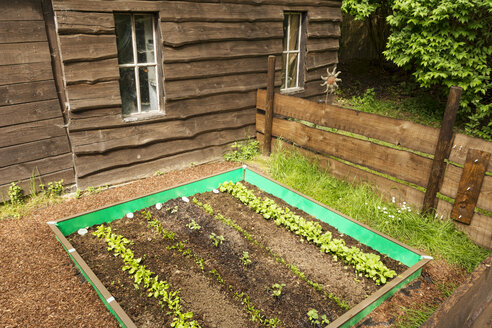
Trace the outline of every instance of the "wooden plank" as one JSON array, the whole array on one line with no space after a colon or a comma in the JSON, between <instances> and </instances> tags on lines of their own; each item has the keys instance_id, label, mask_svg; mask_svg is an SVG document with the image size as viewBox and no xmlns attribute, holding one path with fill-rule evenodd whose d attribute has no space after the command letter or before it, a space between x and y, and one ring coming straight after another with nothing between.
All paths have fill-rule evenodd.
<instances>
[{"instance_id":1,"label":"wooden plank","mask_svg":"<svg viewBox=\"0 0 492 328\"><path fill-rule=\"evenodd\" d=\"M234 40L254 40L277 39L281 40L283 37L283 28L281 23L261 22L250 23L250 22L231 23L203 22L162 22L161 25L162 36L164 45L172 47L179 47L184 45L204 42Z\"/></svg>"},{"instance_id":2,"label":"wooden plank","mask_svg":"<svg viewBox=\"0 0 492 328\"><path fill-rule=\"evenodd\" d=\"M62 58L65 63L87 61L92 61L113 58L117 58L116 35L96 35L79 34L75 35L59 35L60 42L61 54Z\"/></svg>"},{"instance_id":3,"label":"wooden plank","mask_svg":"<svg viewBox=\"0 0 492 328\"><path fill-rule=\"evenodd\" d=\"M251 92L213 95L199 98L169 102L166 105L166 115L160 115L145 121L124 122L121 113L121 108L113 108L97 109L75 113L71 113L72 119L69 126L70 131L94 130L145 124L158 122L162 122L179 119L187 119L198 115L237 111L243 109L255 107L255 92Z\"/></svg>"},{"instance_id":4,"label":"wooden plank","mask_svg":"<svg viewBox=\"0 0 492 328\"><path fill-rule=\"evenodd\" d=\"M92 84L82 84L68 85L66 89L67 91L70 107L70 111L74 112L79 111L102 107L113 107L121 105L121 101L119 85L119 81L110 81L108 82L103 82Z\"/></svg>"},{"instance_id":5,"label":"wooden plank","mask_svg":"<svg viewBox=\"0 0 492 328\"><path fill-rule=\"evenodd\" d=\"M55 11L69 11L92 12L100 12L111 13L114 11L133 11L137 12L141 11L154 12L159 11L162 7L162 1L141 1L137 0L127 1L112 1L90 0L53 0L53 7Z\"/></svg>"},{"instance_id":6,"label":"wooden plank","mask_svg":"<svg viewBox=\"0 0 492 328\"><path fill-rule=\"evenodd\" d=\"M395 200L395 203L400 204L404 202L408 205L417 208L421 207L424 197L424 193L407 185L399 183L381 176L372 173L344 163L326 156L301 148L294 146L280 139L273 139L271 148L275 151L283 149L295 149L305 156L311 159L316 159L319 166L323 169L329 170L330 174L339 179L342 179L350 183L368 183L376 187L379 194L387 201L391 201ZM257 132L257 140L262 144L264 140L263 134Z\"/></svg>"},{"instance_id":7,"label":"wooden plank","mask_svg":"<svg viewBox=\"0 0 492 328\"><path fill-rule=\"evenodd\" d=\"M35 20L43 20L42 10L40 5L41 3L40 1L26 0L10 0L8 1L0 1L0 21L12 21Z\"/></svg>"},{"instance_id":8,"label":"wooden plank","mask_svg":"<svg viewBox=\"0 0 492 328\"><path fill-rule=\"evenodd\" d=\"M1 46L2 50L0 53L0 65L10 65L30 63L46 62L50 62L50 54L47 42L35 42L33 43L16 43L4 44Z\"/></svg>"},{"instance_id":9,"label":"wooden plank","mask_svg":"<svg viewBox=\"0 0 492 328\"><path fill-rule=\"evenodd\" d=\"M477 150L469 149L463 172L460 181L454 205L450 216L455 220L466 224L470 224L474 211L476 205L480 194L486 168L492 154Z\"/></svg>"},{"instance_id":10,"label":"wooden plank","mask_svg":"<svg viewBox=\"0 0 492 328\"><path fill-rule=\"evenodd\" d=\"M444 160L448 158L451 149L453 137L453 128L456 118L457 111L462 92L462 87L451 87L449 93L444 115L435 151L431 170L426 187L426 193L422 210L423 213L434 211L436 207L436 195L443 183L445 166Z\"/></svg>"},{"instance_id":11,"label":"wooden plank","mask_svg":"<svg viewBox=\"0 0 492 328\"><path fill-rule=\"evenodd\" d=\"M164 65L164 74L166 82L177 80L182 80L229 75L237 75L245 73L266 73L267 60L265 56L260 56L258 57L254 57L234 59L212 60L208 60L196 62L188 62L169 64ZM281 70L281 60L277 60L276 70Z\"/></svg>"},{"instance_id":12,"label":"wooden plank","mask_svg":"<svg viewBox=\"0 0 492 328\"><path fill-rule=\"evenodd\" d=\"M9 126L0 128L0 147L6 147L39 140L65 135L65 132L63 128L64 123L61 117L51 119Z\"/></svg>"},{"instance_id":13,"label":"wooden plank","mask_svg":"<svg viewBox=\"0 0 492 328\"><path fill-rule=\"evenodd\" d=\"M215 146L167 157L153 161L126 167L122 167L107 171L102 172L82 178L78 178L78 188L86 188L90 186L98 186L108 184L116 184L151 176L158 170L163 171L175 170L190 166L190 163L199 164L221 159L224 153L230 150L231 144L225 144L227 145ZM131 170L131 175L127 174Z\"/></svg>"},{"instance_id":14,"label":"wooden plank","mask_svg":"<svg viewBox=\"0 0 492 328\"><path fill-rule=\"evenodd\" d=\"M67 169L52 173L50 173L40 177L36 177L36 183L37 191L40 191L39 184L43 183L46 184L50 182L59 181L63 179L64 181L64 185L67 186L73 185L75 181L74 175L73 168L69 168L71 169ZM25 194L29 194L30 192L31 183L30 178L26 180L21 180L18 185L24 190ZM7 192L10 184L0 186L0 200L2 196L6 200L8 199Z\"/></svg>"},{"instance_id":15,"label":"wooden plank","mask_svg":"<svg viewBox=\"0 0 492 328\"><path fill-rule=\"evenodd\" d=\"M277 114L311 122L316 124L346 131L366 136L367 137L377 139L397 145L426 153L433 153L437 141L438 133L437 129L407 121L390 118L374 114L361 112L345 108L330 105L328 106L299 98L282 95L276 95L274 107ZM265 110L266 90L258 90L257 97L257 108Z\"/></svg>"},{"instance_id":16,"label":"wooden plank","mask_svg":"<svg viewBox=\"0 0 492 328\"><path fill-rule=\"evenodd\" d=\"M456 134L453 145L450 155L449 159L452 161L462 165L465 163L466 156L469 149L474 149L481 150L487 152L492 153L492 142L483 140L483 139L476 138L461 134ZM492 162L489 163L487 171L492 172Z\"/></svg>"},{"instance_id":17,"label":"wooden plank","mask_svg":"<svg viewBox=\"0 0 492 328\"><path fill-rule=\"evenodd\" d=\"M259 88L264 88L266 85L266 73L252 73L250 74L231 75L199 79L170 81L165 84L165 89L166 99L171 100L187 99L206 96L206 95L221 94L227 93L253 91ZM278 84L280 87L280 72L278 72Z\"/></svg>"},{"instance_id":18,"label":"wooden plank","mask_svg":"<svg viewBox=\"0 0 492 328\"><path fill-rule=\"evenodd\" d=\"M327 22L325 21L342 22L342 13L339 6L327 7L321 6L317 6L314 8L309 8L307 12L308 20L310 24L314 22Z\"/></svg>"},{"instance_id":19,"label":"wooden plank","mask_svg":"<svg viewBox=\"0 0 492 328\"><path fill-rule=\"evenodd\" d=\"M379 172L422 186L426 184L428 175L432 161L429 159L412 153L383 146L367 141L353 138L309 127L297 122L274 118L272 134L277 137L281 137L303 147L326 154L335 156L353 163L370 168ZM258 112L256 116L257 126L257 130L263 133L264 119L264 115Z\"/></svg>"},{"instance_id":20,"label":"wooden plank","mask_svg":"<svg viewBox=\"0 0 492 328\"><path fill-rule=\"evenodd\" d=\"M23 104L20 104L0 107L0 127L8 126L18 124L54 118L61 117L61 113L57 99L50 99L52 100L41 101Z\"/></svg>"},{"instance_id":21,"label":"wooden plank","mask_svg":"<svg viewBox=\"0 0 492 328\"><path fill-rule=\"evenodd\" d=\"M56 11L56 19L58 27L58 34L115 34L114 15L110 13L86 12L68 11Z\"/></svg>"},{"instance_id":22,"label":"wooden plank","mask_svg":"<svg viewBox=\"0 0 492 328\"><path fill-rule=\"evenodd\" d=\"M265 56L272 54L280 54L282 51L282 46L281 42L272 42L269 40L261 40L257 41L237 41L215 42L187 45L179 48L163 47L163 55L164 63L186 62L193 61L199 61L215 59L226 59L252 57Z\"/></svg>"},{"instance_id":23,"label":"wooden plank","mask_svg":"<svg viewBox=\"0 0 492 328\"><path fill-rule=\"evenodd\" d=\"M53 74L50 62L41 62L37 63L22 64L14 65L10 65L0 66L0 86L3 85L21 83L29 82L42 81L46 80L53 79Z\"/></svg>"},{"instance_id":24,"label":"wooden plank","mask_svg":"<svg viewBox=\"0 0 492 328\"><path fill-rule=\"evenodd\" d=\"M46 33L45 28L44 21L40 20L41 21L0 21L0 44L7 43L32 42L39 42L46 41Z\"/></svg>"},{"instance_id":25,"label":"wooden plank","mask_svg":"<svg viewBox=\"0 0 492 328\"><path fill-rule=\"evenodd\" d=\"M49 81L44 81L0 86L0 107L3 106L12 105L20 103L25 103L46 100L53 99L57 98L56 89L53 80L47 80Z\"/></svg>"},{"instance_id":26,"label":"wooden plank","mask_svg":"<svg viewBox=\"0 0 492 328\"><path fill-rule=\"evenodd\" d=\"M338 37L332 38L334 37L330 37L326 38L312 38L307 40L307 45L306 43L308 53L319 52L323 52L338 51L339 47L339 39Z\"/></svg>"},{"instance_id":27,"label":"wooden plank","mask_svg":"<svg viewBox=\"0 0 492 328\"><path fill-rule=\"evenodd\" d=\"M155 160L166 157L212 146L216 146L247 138L254 135L254 124L236 129L229 129L221 131L216 131L199 134L191 138L172 140L146 145L136 148L129 148L119 149L105 154L85 155L80 155L75 157L78 179L96 173L110 170L121 167L126 167Z\"/></svg>"},{"instance_id":28,"label":"wooden plank","mask_svg":"<svg viewBox=\"0 0 492 328\"><path fill-rule=\"evenodd\" d=\"M118 61L116 57L111 59L101 60L86 62L69 63L64 65L65 77L67 84L77 84L88 83L93 84L95 83L119 80L119 76Z\"/></svg>"},{"instance_id":29,"label":"wooden plank","mask_svg":"<svg viewBox=\"0 0 492 328\"><path fill-rule=\"evenodd\" d=\"M71 140L74 152L78 155L87 154L100 154L117 149L128 147L139 147L148 144L173 139L177 139L190 138L201 133L214 131L231 128L237 128L253 124L255 120L255 109L253 108L232 113L228 112L194 117L183 120L177 120L166 122L152 122L148 124L130 126L111 129L75 132L71 132Z\"/></svg>"},{"instance_id":30,"label":"wooden plank","mask_svg":"<svg viewBox=\"0 0 492 328\"><path fill-rule=\"evenodd\" d=\"M456 197L461 177L463 174L463 168L458 167L452 164L448 164L446 170L444 179L443 184L439 192L444 195L454 199ZM476 206L482 209L492 212L492 176L484 176L481 190L478 199Z\"/></svg>"},{"instance_id":31,"label":"wooden plank","mask_svg":"<svg viewBox=\"0 0 492 328\"><path fill-rule=\"evenodd\" d=\"M67 153L60 155L30 162L22 163L0 168L0 185L8 184L13 181L25 180L36 175L44 175L62 170L73 168L72 153Z\"/></svg>"},{"instance_id":32,"label":"wooden plank","mask_svg":"<svg viewBox=\"0 0 492 328\"><path fill-rule=\"evenodd\" d=\"M0 148L0 167L8 166L44 158L58 155L70 152L67 136L63 136L37 141L19 145L2 148Z\"/></svg>"},{"instance_id":33,"label":"wooden plank","mask_svg":"<svg viewBox=\"0 0 492 328\"><path fill-rule=\"evenodd\" d=\"M327 64L329 65L319 67L319 68L312 70L309 71L306 75L306 82L316 82L320 84L322 83L321 75L322 76L327 76L327 69L330 69L331 72L335 64Z\"/></svg>"},{"instance_id":34,"label":"wooden plank","mask_svg":"<svg viewBox=\"0 0 492 328\"><path fill-rule=\"evenodd\" d=\"M315 38L340 37L341 34L340 25L338 22L309 22L307 31L307 35L308 39Z\"/></svg>"},{"instance_id":35,"label":"wooden plank","mask_svg":"<svg viewBox=\"0 0 492 328\"><path fill-rule=\"evenodd\" d=\"M335 49L331 51L321 52L312 52L307 54L306 59L306 68L308 71L322 67L326 67L326 65L334 64L338 63L338 53Z\"/></svg>"}]
</instances>

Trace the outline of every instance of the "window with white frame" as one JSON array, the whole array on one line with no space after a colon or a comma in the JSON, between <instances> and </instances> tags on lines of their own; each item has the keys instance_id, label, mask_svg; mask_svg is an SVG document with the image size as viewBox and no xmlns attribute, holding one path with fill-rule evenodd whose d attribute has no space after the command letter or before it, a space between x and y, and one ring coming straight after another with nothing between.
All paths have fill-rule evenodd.
<instances>
[{"instance_id":1,"label":"window with white frame","mask_svg":"<svg viewBox=\"0 0 492 328\"><path fill-rule=\"evenodd\" d=\"M159 79L160 73L158 50L158 37L156 29L156 18L154 14L140 13L114 13L117 42L118 61L120 76L120 91L122 102L122 110L124 116L135 115L152 112L160 111L160 104L163 98Z\"/></svg>"},{"instance_id":2,"label":"window with white frame","mask_svg":"<svg viewBox=\"0 0 492 328\"><path fill-rule=\"evenodd\" d=\"M284 33L283 43L282 64L282 80L281 91L294 91L302 87L303 79L303 72L304 68L303 64L304 58L303 48L304 34L303 27L304 15L300 12L285 12L284 15L283 29Z\"/></svg>"}]
</instances>

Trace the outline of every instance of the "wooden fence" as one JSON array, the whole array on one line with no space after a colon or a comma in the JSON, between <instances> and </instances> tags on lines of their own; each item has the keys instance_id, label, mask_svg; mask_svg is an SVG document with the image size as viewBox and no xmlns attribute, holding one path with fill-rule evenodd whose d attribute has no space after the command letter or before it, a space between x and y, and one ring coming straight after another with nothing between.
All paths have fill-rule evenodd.
<instances>
[{"instance_id":1,"label":"wooden fence","mask_svg":"<svg viewBox=\"0 0 492 328\"><path fill-rule=\"evenodd\" d=\"M280 143L285 146L295 145L307 155L317 155L321 166L329 168L332 175L355 182L368 182L374 185L384 198L388 200L394 198L399 203L405 202L419 209L422 208L426 188L430 179L433 159L439 135L439 129L405 121L330 105L321 104L298 98L279 94L275 94L273 103L272 150ZM439 198L437 202L437 214L464 222L456 222L457 226L466 233L479 245L492 248L492 218L486 214L492 212L492 165L489 160L492 149L492 142L488 142L461 134L455 134L453 143L446 162L444 178L439 184L438 192L449 200ZM265 111L267 104L267 91L258 90L256 123L257 137L263 144L265 129ZM450 199L458 199L454 207ZM472 209L469 216L465 214L468 208ZM349 132L344 134L339 131Z\"/></svg>"}]
</instances>

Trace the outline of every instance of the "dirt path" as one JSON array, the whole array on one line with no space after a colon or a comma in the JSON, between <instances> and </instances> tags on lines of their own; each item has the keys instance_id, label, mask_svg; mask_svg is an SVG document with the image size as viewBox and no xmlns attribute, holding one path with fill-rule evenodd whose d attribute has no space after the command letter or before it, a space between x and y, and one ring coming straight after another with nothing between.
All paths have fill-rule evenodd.
<instances>
[{"instance_id":1,"label":"dirt path","mask_svg":"<svg viewBox=\"0 0 492 328\"><path fill-rule=\"evenodd\" d=\"M73 264L45 222L55 220L142 195L181 183L216 173L238 165L227 163L213 163L190 168L139 181L90 196L72 200L40 210L24 218L3 220L0 223L0 327L114 327L118 326L116 321L106 309L93 289L77 272Z\"/></svg>"}]
</instances>

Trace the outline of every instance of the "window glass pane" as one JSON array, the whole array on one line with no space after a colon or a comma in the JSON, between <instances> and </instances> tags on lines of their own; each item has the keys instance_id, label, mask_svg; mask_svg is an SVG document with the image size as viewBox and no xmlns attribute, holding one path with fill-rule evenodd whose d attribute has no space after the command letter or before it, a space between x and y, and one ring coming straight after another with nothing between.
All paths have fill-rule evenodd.
<instances>
[{"instance_id":1,"label":"window glass pane","mask_svg":"<svg viewBox=\"0 0 492 328\"><path fill-rule=\"evenodd\" d=\"M290 15L290 31L289 46L289 50L298 50L299 48L299 31L300 15L298 14L294 14Z\"/></svg>"},{"instance_id":2,"label":"window glass pane","mask_svg":"<svg viewBox=\"0 0 492 328\"><path fill-rule=\"evenodd\" d=\"M126 64L133 63L133 47L132 42L131 19L131 15L127 14L114 14L115 22L115 27L117 39L118 60L119 64Z\"/></svg>"},{"instance_id":3,"label":"window glass pane","mask_svg":"<svg viewBox=\"0 0 492 328\"><path fill-rule=\"evenodd\" d=\"M288 59L288 75L287 88L293 88L297 87L297 66L298 54L292 53L290 53Z\"/></svg>"},{"instance_id":4,"label":"window glass pane","mask_svg":"<svg viewBox=\"0 0 492 328\"><path fill-rule=\"evenodd\" d=\"M288 33L288 15L284 15L283 28L283 51L286 51L287 49L287 45L288 39L287 41Z\"/></svg>"},{"instance_id":5,"label":"window glass pane","mask_svg":"<svg viewBox=\"0 0 492 328\"><path fill-rule=\"evenodd\" d=\"M158 110L158 95L157 90L156 71L155 67L140 67L139 70L140 97L141 101L141 111L146 112Z\"/></svg>"},{"instance_id":6,"label":"window glass pane","mask_svg":"<svg viewBox=\"0 0 492 328\"><path fill-rule=\"evenodd\" d=\"M120 91L122 103L122 110L124 115L130 115L128 114L138 113L137 96L136 92L135 75L135 68L120 68Z\"/></svg>"},{"instance_id":7,"label":"window glass pane","mask_svg":"<svg viewBox=\"0 0 492 328\"><path fill-rule=\"evenodd\" d=\"M153 28L153 15L135 15L135 27L136 39L137 53L138 63L154 63L155 61L154 51Z\"/></svg>"}]
</instances>

